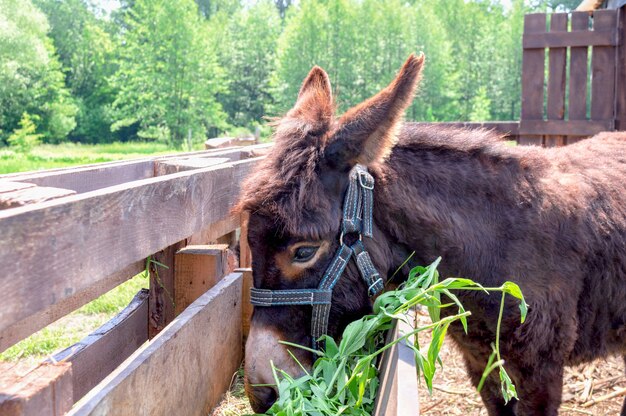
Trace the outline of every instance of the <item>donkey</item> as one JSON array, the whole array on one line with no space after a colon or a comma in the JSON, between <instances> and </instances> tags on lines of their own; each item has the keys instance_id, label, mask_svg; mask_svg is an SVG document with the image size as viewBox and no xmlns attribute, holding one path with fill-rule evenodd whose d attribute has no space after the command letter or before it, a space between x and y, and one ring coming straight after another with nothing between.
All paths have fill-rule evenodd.
<instances>
[{"instance_id":1,"label":"donkey","mask_svg":"<svg viewBox=\"0 0 626 416\"><path fill-rule=\"evenodd\" d=\"M244 184L238 209L249 214L248 239L252 254L254 288L274 290L316 288L344 237L340 230L343 199L350 182L350 172L356 164L365 166L375 181L372 238L362 238L374 266L386 280L414 251L416 263L426 265L441 255L440 273L444 276L468 277L486 286L497 286L509 279L519 284L530 307L525 324L520 325L519 311L514 302L507 304L501 330L501 351L520 398L506 404L501 395L497 376L488 379L480 394L489 415L557 415L561 399L564 366L626 351L626 133L605 133L566 147L547 149L531 146L509 146L494 132L402 123L403 113L411 103L425 58L411 55L389 87L337 118L328 77L323 70L315 66L304 81L294 107L275 124L275 146ZM256 385L273 383L270 362L296 376L301 371L279 339L303 345L311 345L311 306L287 305L255 308L245 354L246 389L254 410L262 413L277 399L275 389ZM450 334L461 350L471 382L477 385L487 361L495 335L500 298L475 291L457 294L467 310L472 312L467 336L459 325L451 327ZM333 290L327 333L337 338L348 323L372 311L368 288L351 260ZM310 366L314 357L295 347L291 352L303 363Z\"/></svg>"}]
</instances>

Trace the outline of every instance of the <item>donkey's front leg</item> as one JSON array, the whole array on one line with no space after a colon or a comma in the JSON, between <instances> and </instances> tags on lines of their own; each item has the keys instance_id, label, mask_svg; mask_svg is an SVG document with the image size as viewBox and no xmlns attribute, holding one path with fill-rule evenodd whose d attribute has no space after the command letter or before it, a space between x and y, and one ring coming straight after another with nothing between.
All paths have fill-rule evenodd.
<instances>
[{"instance_id":1,"label":"donkey's front leg","mask_svg":"<svg viewBox=\"0 0 626 416\"><path fill-rule=\"evenodd\" d=\"M531 373L522 373L516 386L519 398L516 411L517 416L556 416L562 399L563 375L564 368L562 363L545 361L537 365Z\"/></svg>"}]
</instances>

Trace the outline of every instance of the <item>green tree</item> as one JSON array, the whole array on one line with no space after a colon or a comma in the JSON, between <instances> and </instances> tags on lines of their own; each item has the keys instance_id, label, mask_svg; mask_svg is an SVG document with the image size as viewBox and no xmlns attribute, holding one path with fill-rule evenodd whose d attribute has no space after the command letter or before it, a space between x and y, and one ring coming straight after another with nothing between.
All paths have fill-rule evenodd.
<instances>
[{"instance_id":1,"label":"green tree","mask_svg":"<svg viewBox=\"0 0 626 416\"><path fill-rule=\"evenodd\" d=\"M281 29L281 21L273 4L268 1L261 1L248 9L243 9L233 15L226 27L226 39L220 42L219 56L220 64L224 68L227 82L227 90L220 94L219 100L229 117L229 124L250 128L263 122L261 118L267 114L273 103L270 81L276 58L276 45Z\"/></svg>"},{"instance_id":2,"label":"green tree","mask_svg":"<svg viewBox=\"0 0 626 416\"><path fill-rule=\"evenodd\" d=\"M54 47L47 36L48 24L45 16L28 0L0 0L0 25L4 28L0 32L0 131L9 132L17 128L24 112L35 115L40 120L39 131L45 141L54 142L63 141L76 125L75 118L77 109L65 85L61 67L54 53ZM0 141L4 141L8 137L0 135Z\"/></svg>"},{"instance_id":3,"label":"green tree","mask_svg":"<svg viewBox=\"0 0 626 416\"><path fill-rule=\"evenodd\" d=\"M35 0L35 4L46 14L51 27L50 34L65 74L65 83L70 90L78 106L77 126L71 135L71 139L83 142L102 142L111 140L111 130L112 118L111 105L115 98L116 91L109 85L109 78L115 70L114 59L114 43L109 32L113 30L109 23L98 18L83 0Z\"/></svg>"},{"instance_id":4,"label":"green tree","mask_svg":"<svg viewBox=\"0 0 626 416\"><path fill-rule=\"evenodd\" d=\"M10 146L22 153L29 153L32 149L34 147L40 143L41 134L36 134L36 126L30 115L25 112L22 116L19 124L20 126L8 137L7 141Z\"/></svg>"},{"instance_id":5,"label":"green tree","mask_svg":"<svg viewBox=\"0 0 626 416\"><path fill-rule=\"evenodd\" d=\"M203 137L210 127L224 127L225 115L215 97L223 88L222 71L217 62L215 49L210 39L206 21L200 16L196 3L192 0L171 1L161 0L136 0L132 6L125 11L124 22L126 28L119 47L119 68L113 78L114 85L120 90L114 103L117 119L113 126L113 130L138 124L140 137L151 139L163 139L179 147L190 131L195 137Z\"/></svg>"},{"instance_id":6,"label":"green tree","mask_svg":"<svg viewBox=\"0 0 626 416\"><path fill-rule=\"evenodd\" d=\"M359 29L356 12L356 3L352 0L330 0L324 1L304 0L296 7L292 8L292 13L288 15L283 32L278 43L276 70L272 82L276 103L274 113L282 113L291 106L297 95L301 83L313 65L319 65L327 71L330 77L340 109L346 109L355 99L355 92L360 88L363 81L359 79L357 68L357 33Z\"/></svg>"}]
</instances>

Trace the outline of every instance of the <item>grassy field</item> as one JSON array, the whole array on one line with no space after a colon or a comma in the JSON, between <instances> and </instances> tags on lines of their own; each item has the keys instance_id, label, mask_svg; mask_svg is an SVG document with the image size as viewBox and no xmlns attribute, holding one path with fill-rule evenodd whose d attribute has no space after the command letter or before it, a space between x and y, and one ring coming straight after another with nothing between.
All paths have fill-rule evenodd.
<instances>
[{"instance_id":1,"label":"grassy field","mask_svg":"<svg viewBox=\"0 0 626 416\"><path fill-rule=\"evenodd\" d=\"M146 142L123 143L118 142L114 143L93 145L76 143L67 143L56 145L39 145L29 154L21 154L7 147L0 147L0 174L25 171L55 168L136 158L172 153L179 151L171 148L162 143ZM203 145L198 143L196 150L201 150Z\"/></svg>"},{"instance_id":2,"label":"grassy field","mask_svg":"<svg viewBox=\"0 0 626 416\"><path fill-rule=\"evenodd\" d=\"M0 361L8 361L25 360L31 362L38 362L60 350L72 345L106 322L125 307L140 289L148 286L148 279L143 272L95 300L89 303L72 313L64 317L8 349L0 355Z\"/></svg>"}]
</instances>

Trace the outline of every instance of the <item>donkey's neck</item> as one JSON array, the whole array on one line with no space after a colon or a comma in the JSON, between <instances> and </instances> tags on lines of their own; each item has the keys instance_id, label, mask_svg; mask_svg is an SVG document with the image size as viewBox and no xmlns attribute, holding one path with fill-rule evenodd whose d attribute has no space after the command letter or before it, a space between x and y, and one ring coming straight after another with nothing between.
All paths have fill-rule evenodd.
<instances>
[{"instance_id":1,"label":"donkey's neck","mask_svg":"<svg viewBox=\"0 0 626 416\"><path fill-rule=\"evenodd\" d=\"M415 262L425 265L442 255L444 273L472 277L486 268L493 268L494 264L488 264L494 256L484 256L485 249L496 253L504 248L498 246L501 237L516 230L519 225L512 213L527 201L532 201L536 192L524 161L529 159L529 153L539 154L533 150L510 148L491 132L425 127L407 123L401 131L398 143L387 161L373 169L377 181L375 217L377 223L386 234L396 253L415 253ZM541 160L531 157L532 163L541 170Z\"/></svg>"}]
</instances>

